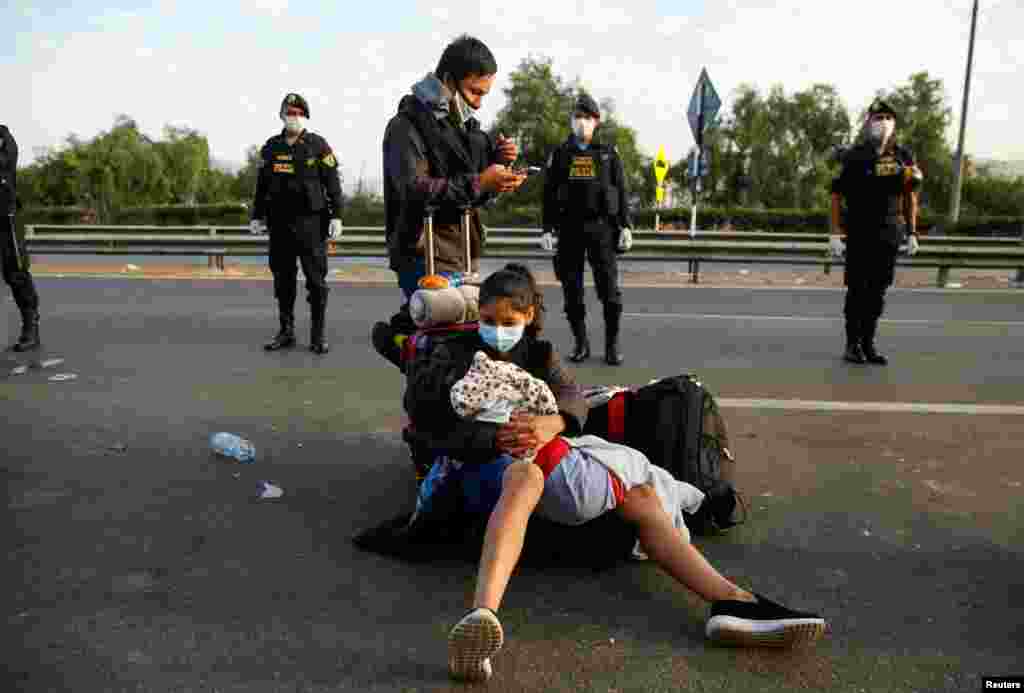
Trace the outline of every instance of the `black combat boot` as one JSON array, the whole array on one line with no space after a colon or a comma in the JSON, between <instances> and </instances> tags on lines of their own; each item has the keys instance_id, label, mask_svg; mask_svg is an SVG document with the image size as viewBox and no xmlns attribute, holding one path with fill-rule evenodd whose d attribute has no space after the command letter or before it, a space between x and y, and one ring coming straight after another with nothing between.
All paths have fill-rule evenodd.
<instances>
[{"instance_id":1,"label":"black combat boot","mask_svg":"<svg viewBox=\"0 0 1024 693\"><path fill-rule=\"evenodd\" d=\"M292 312L288 312L281 310L279 315L280 329L276 336L269 342L264 345L264 349L268 351L273 351L293 347L296 343L294 331L294 316Z\"/></svg>"},{"instance_id":2,"label":"black combat boot","mask_svg":"<svg viewBox=\"0 0 1024 693\"><path fill-rule=\"evenodd\" d=\"M875 318L866 321L864 332L862 339L862 350L865 358L868 363L879 365L887 365L888 361L887 357L877 351L874 342L878 320Z\"/></svg>"},{"instance_id":3,"label":"black combat boot","mask_svg":"<svg viewBox=\"0 0 1024 693\"><path fill-rule=\"evenodd\" d=\"M309 348L313 353L322 355L329 352L329 345L325 339L325 323L326 301L324 300L311 305L311 329L310 344Z\"/></svg>"},{"instance_id":4,"label":"black combat boot","mask_svg":"<svg viewBox=\"0 0 1024 693\"><path fill-rule=\"evenodd\" d=\"M569 322L575 339L573 350L569 356L569 360L574 363L580 363L591 357L591 349L584 321Z\"/></svg>"},{"instance_id":5,"label":"black combat boot","mask_svg":"<svg viewBox=\"0 0 1024 693\"><path fill-rule=\"evenodd\" d=\"M866 358L861 346L860 330L857 321L847 315L846 320L846 338L847 344L843 359L848 362L858 364L866 364Z\"/></svg>"},{"instance_id":6,"label":"black combat boot","mask_svg":"<svg viewBox=\"0 0 1024 693\"><path fill-rule=\"evenodd\" d=\"M21 333L16 343L12 345L11 349L16 352L24 352L38 349L40 345L39 326L39 316L38 311L31 309L22 310L22 328Z\"/></svg>"},{"instance_id":7,"label":"black combat boot","mask_svg":"<svg viewBox=\"0 0 1024 693\"><path fill-rule=\"evenodd\" d=\"M621 306L615 306L613 309L605 308L605 320L606 342L605 360L607 364L616 366L620 365L624 362L624 358L619 349L619 336L621 316Z\"/></svg>"}]
</instances>

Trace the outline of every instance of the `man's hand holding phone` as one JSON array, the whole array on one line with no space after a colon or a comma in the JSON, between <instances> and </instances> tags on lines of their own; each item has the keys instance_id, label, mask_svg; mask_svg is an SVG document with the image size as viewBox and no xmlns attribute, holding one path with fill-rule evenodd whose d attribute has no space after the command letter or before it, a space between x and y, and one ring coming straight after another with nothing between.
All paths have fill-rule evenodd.
<instances>
[{"instance_id":1,"label":"man's hand holding phone","mask_svg":"<svg viewBox=\"0 0 1024 693\"><path fill-rule=\"evenodd\" d=\"M501 193L515 191L526 179L527 175L507 168L506 166L499 164L493 164L483 171L480 176L480 187L484 192Z\"/></svg>"}]
</instances>

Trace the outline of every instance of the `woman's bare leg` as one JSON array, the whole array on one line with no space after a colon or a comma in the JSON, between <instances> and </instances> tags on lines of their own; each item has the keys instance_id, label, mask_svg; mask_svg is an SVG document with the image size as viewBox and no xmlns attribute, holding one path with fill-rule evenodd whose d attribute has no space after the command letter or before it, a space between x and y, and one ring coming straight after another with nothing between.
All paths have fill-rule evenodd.
<instances>
[{"instance_id":1,"label":"woman's bare leg","mask_svg":"<svg viewBox=\"0 0 1024 693\"><path fill-rule=\"evenodd\" d=\"M472 606L498 610L512 573L522 553L527 523L543 492L544 478L541 469L531 462L517 461L508 466L503 474L502 489L499 501L488 521L481 558L478 569L477 583Z\"/></svg>"},{"instance_id":2,"label":"woman's bare leg","mask_svg":"<svg viewBox=\"0 0 1024 693\"><path fill-rule=\"evenodd\" d=\"M637 527L640 544L649 557L681 584L708 601L728 600L755 601L754 595L738 587L715 570L693 545L685 541L662 506L652 486L640 485L629 490L623 502L616 510L629 522Z\"/></svg>"}]
</instances>

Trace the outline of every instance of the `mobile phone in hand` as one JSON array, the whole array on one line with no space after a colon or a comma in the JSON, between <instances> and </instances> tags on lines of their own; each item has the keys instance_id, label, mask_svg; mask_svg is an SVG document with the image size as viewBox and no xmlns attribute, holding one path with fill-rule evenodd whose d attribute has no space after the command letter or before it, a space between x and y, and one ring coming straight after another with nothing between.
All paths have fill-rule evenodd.
<instances>
[{"instance_id":1,"label":"mobile phone in hand","mask_svg":"<svg viewBox=\"0 0 1024 693\"><path fill-rule=\"evenodd\" d=\"M528 166L514 169L514 173L518 175L532 176L543 172L543 168L538 166Z\"/></svg>"}]
</instances>

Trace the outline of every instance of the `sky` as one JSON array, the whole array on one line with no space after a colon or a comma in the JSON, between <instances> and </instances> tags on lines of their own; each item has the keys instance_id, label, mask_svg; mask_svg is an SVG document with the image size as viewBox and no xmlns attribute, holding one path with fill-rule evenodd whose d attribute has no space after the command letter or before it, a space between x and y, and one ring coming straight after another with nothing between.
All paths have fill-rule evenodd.
<instances>
[{"instance_id":1,"label":"sky","mask_svg":"<svg viewBox=\"0 0 1024 693\"><path fill-rule=\"evenodd\" d=\"M671 161L683 157L693 144L685 112L701 68L706 68L727 110L736 87L745 83L764 91L779 83L789 95L817 83L835 84L852 116L866 107L877 89L893 88L921 70L943 80L954 118L948 139L954 144L959 124L972 0L866 0L841 4L832 0L635 0L631 2L539 0L492 3L398 0L385 2L302 0L107 2L104 10L89 9L90 3L15 1L0 12L6 40L0 43L1 122L8 124L20 144L23 164L48 147L60 146L71 133L87 139L111 127L117 114L131 115L145 133L157 138L166 124L190 126L205 134L217 161L241 164L248 147L261 143L281 129L277 114L283 95L296 90L311 103L310 129L326 137L338 156L347 187L362 177L376 188L381 168L381 141L385 124L410 86L434 68L446 43L463 32L480 37L496 56L500 72L478 116L486 128L502 106L509 73L527 56L551 58L555 72L567 80L578 78L598 99L613 98L619 119L637 130L641 149L653 156L662 145ZM1024 94L1019 76L1024 58L1024 1L981 0L967 123L966 151L979 158L1024 159Z\"/></svg>"}]
</instances>

